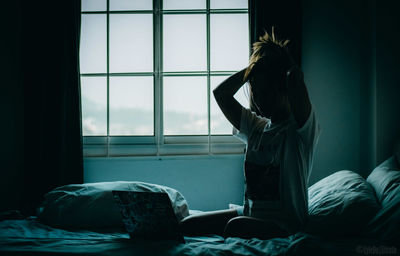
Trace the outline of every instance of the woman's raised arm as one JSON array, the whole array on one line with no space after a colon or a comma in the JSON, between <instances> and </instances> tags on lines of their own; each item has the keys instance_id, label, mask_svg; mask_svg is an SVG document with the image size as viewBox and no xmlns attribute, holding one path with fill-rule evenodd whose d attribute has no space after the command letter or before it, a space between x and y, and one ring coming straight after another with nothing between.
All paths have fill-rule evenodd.
<instances>
[{"instance_id":1,"label":"woman's raised arm","mask_svg":"<svg viewBox=\"0 0 400 256\"><path fill-rule=\"evenodd\" d=\"M214 96L218 104L225 116L236 129L240 131L240 124L242 107L238 101L234 97L235 94L241 87L245 82L243 81L244 75L246 69L244 69L231 76L225 80L217 87L213 91Z\"/></svg>"}]
</instances>

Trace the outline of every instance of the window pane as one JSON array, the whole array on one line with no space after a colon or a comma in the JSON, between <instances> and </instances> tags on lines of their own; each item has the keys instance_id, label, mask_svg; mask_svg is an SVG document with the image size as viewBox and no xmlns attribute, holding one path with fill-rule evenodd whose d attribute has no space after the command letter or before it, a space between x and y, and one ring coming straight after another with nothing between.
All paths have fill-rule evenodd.
<instances>
[{"instance_id":1,"label":"window pane","mask_svg":"<svg viewBox=\"0 0 400 256\"><path fill-rule=\"evenodd\" d=\"M206 9L206 1L204 0L184 0L186 1L178 0L164 0L163 5L163 9L167 10L176 9Z\"/></svg>"},{"instance_id":2,"label":"window pane","mask_svg":"<svg viewBox=\"0 0 400 256\"><path fill-rule=\"evenodd\" d=\"M106 15L102 14L82 14L81 32L80 53L80 69L81 73L105 73L106 71Z\"/></svg>"},{"instance_id":3,"label":"window pane","mask_svg":"<svg viewBox=\"0 0 400 256\"><path fill-rule=\"evenodd\" d=\"M106 11L107 6L106 5L106 0L82 0L81 5L81 10L84 11Z\"/></svg>"},{"instance_id":4,"label":"window pane","mask_svg":"<svg viewBox=\"0 0 400 256\"><path fill-rule=\"evenodd\" d=\"M153 77L110 77L110 135L153 135L153 122Z\"/></svg>"},{"instance_id":5,"label":"window pane","mask_svg":"<svg viewBox=\"0 0 400 256\"><path fill-rule=\"evenodd\" d=\"M110 10L152 10L152 1L150 0L110 0Z\"/></svg>"},{"instance_id":6,"label":"window pane","mask_svg":"<svg viewBox=\"0 0 400 256\"><path fill-rule=\"evenodd\" d=\"M164 135L204 135L208 134L207 101L207 81L206 77L164 77L164 96L163 100L164 108Z\"/></svg>"},{"instance_id":7,"label":"window pane","mask_svg":"<svg viewBox=\"0 0 400 256\"><path fill-rule=\"evenodd\" d=\"M164 71L206 71L206 16L202 14L190 15L185 15L164 15L163 28L164 40L163 51Z\"/></svg>"},{"instance_id":8,"label":"window pane","mask_svg":"<svg viewBox=\"0 0 400 256\"><path fill-rule=\"evenodd\" d=\"M98 135L107 135L107 88L106 77L81 77L81 86L82 120L83 136Z\"/></svg>"},{"instance_id":9,"label":"window pane","mask_svg":"<svg viewBox=\"0 0 400 256\"><path fill-rule=\"evenodd\" d=\"M211 134L217 135L226 134L232 134L232 126L230 122L226 118L219 107L212 94L211 95L210 109L211 113ZM249 107L248 98L247 84L245 84L234 96L236 100L238 100L241 105L247 108ZM210 93L223 81L229 77L227 76L212 76L211 78Z\"/></svg>"},{"instance_id":10,"label":"window pane","mask_svg":"<svg viewBox=\"0 0 400 256\"><path fill-rule=\"evenodd\" d=\"M110 14L110 72L153 72L153 35L152 14Z\"/></svg>"},{"instance_id":11,"label":"window pane","mask_svg":"<svg viewBox=\"0 0 400 256\"><path fill-rule=\"evenodd\" d=\"M242 69L248 65L249 53L249 41L248 18L248 14L212 14L210 18L211 22L211 50L210 48L211 56L211 71L234 71Z\"/></svg>"},{"instance_id":12,"label":"window pane","mask_svg":"<svg viewBox=\"0 0 400 256\"><path fill-rule=\"evenodd\" d=\"M211 2L211 9L223 9L238 8L242 8L247 9L248 7L248 1L246 0L210 0Z\"/></svg>"}]
</instances>

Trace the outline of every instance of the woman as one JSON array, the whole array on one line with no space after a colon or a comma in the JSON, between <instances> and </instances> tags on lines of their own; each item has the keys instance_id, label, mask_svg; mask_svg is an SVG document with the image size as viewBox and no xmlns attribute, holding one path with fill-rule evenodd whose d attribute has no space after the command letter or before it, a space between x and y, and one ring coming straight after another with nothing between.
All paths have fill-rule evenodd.
<instances>
[{"instance_id":1,"label":"woman","mask_svg":"<svg viewBox=\"0 0 400 256\"><path fill-rule=\"evenodd\" d=\"M303 79L303 75L300 69L295 65L286 48L288 41L283 42L277 40L272 29L272 36L267 33L254 44L249 66L233 75L220 84L213 92L216 100L223 113L230 122L239 132L236 136L243 140L246 144L246 152L244 165L245 183L244 204L242 208L207 212L185 218L181 223L182 232L186 235L220 234L225 237L234 236L245 238L256 237L262 239L287 236L301 230L306 223L308 214L308 196L307 191L309 175L311 170L314 150L319 134L319 127ZM249 82L251 110L244 108L235 100L234 95L245 82Z\"/></svg>"}]
</instances>

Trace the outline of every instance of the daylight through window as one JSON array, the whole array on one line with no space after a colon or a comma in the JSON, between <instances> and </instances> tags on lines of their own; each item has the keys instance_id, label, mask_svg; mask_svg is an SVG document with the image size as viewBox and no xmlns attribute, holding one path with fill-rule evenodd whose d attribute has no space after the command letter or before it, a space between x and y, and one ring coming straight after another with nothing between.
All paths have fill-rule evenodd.
<instances>
[{"instance_id":1,"label":"daylight through window","mask_svg":"<svg viewBox=\"0 0 400 256\"><path fill-rule=\"evenodd\" d=\"M213 97L212 90L221 82L229 76L247 65L249 54L249 37L247 0L193 0L189 1L167 0L82 0L82 11L80 57L82 113L82 123L85 155L152 155L175 154L230 153L242 152L243 145L232 136L232 126L223 115ZM247 94L243 88L234 96L243 106L248 107Z\"/></svg>"}]
</instances>

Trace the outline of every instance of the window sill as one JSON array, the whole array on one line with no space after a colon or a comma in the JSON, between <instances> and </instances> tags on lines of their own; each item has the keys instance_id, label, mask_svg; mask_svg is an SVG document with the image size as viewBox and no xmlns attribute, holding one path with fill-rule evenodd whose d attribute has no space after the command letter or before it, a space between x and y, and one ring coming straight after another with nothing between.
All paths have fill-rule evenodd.
<instances>
[{"instance_id":1,"label":"window sill","mask_svg":"<svg viewBox=\"0 0 400 256\"><path fill-rule=\"evenodd\" d=\"M245 144L232 136L211 136L209 139L208 136L173 136L169 137L166 137L163 144L157 145L154 137L84 137L83 152L85 157L143 157L180 156L186 156L190 155L194 156L207 155L216 155L243 154L245 149Z\"/></svg>"}]
</instances>

